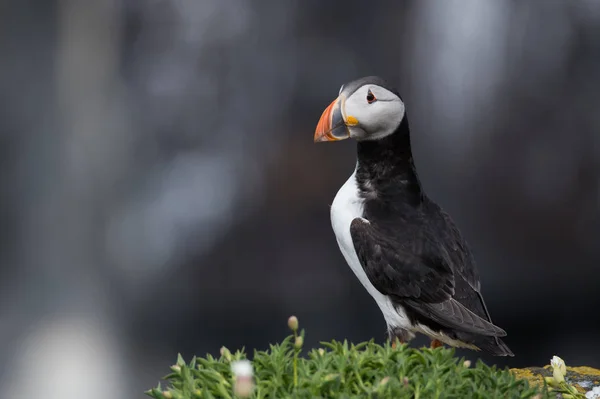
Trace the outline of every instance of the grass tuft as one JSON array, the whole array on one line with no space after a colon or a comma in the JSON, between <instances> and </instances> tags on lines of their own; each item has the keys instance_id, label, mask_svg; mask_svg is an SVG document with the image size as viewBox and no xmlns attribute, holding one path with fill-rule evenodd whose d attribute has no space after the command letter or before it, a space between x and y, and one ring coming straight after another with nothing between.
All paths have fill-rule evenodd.
<instances>
[{"instance_id":1,"label":"grass tuft","mask_svg":"<svg viewBox=\"0 0 600 399\"><path fill-rule=\"evenodd\" d=\"M297 337L303 337L305 332L295 333L266 351L255 351L252 361L253 374L253 389L246 394L253 398L465 398L536 398L549 397L545 388L530 387L527 381L516 378L509 370L490 367L479 360L473 368L464 358L455 358L453 349L441 348L412 348L402 344L393 349L389 344L379 345L371 341L355 345L344 341L322 342L322 348L310 350L305 357L298 357ZM166 387L159 386L146 392L148 396L157 399L235 398L236 377L232 372L232 363L248 358L242 350L232 353L223 347L220 357L193 358L188 364L178 355L177 364L171 367L172 373L163 378L168 382Z\"/></svg>"}]
</instances>

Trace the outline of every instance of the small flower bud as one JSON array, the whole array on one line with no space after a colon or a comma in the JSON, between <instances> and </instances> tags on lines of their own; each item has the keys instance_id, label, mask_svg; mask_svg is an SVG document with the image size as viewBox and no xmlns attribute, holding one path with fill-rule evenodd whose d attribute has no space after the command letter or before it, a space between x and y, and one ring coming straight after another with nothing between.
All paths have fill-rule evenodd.
<instances>
[{"instance_id":1,"label":"small flower bud","mask_svg":"<svg viewBox=\"0 0 600 399\"><path fill-rule=\"evenodd\" d=\"M325 350L323 348L319 348L318 351L319 355L322 356L325 354Z\"/></svg>"},{"instance_id":2,"label":"small flower bud","mask_svg":"<svg viewBox=\"0 0 600 399\"><path fill-rule=\"evenodd\" d=\"M232 359L231 353L224 345L222 348L221 346L220 352L221 356L225 358L227 361L231 361Z\"/></svg>"},{"instance_id":3,"label":"small flower bud","mask_svg":"<svg viewBox=\"0 0 600 399\"><path fill-rule=\"evenodd\" d=\"M551 387L556 387L558 386L558 382L552 377L545 377L544 379L547 384Z\"/></svg>"},{"instance_id":4,"label":"small flower bud","mask_svg":"<svg viewBox=\"0 0 600 399\"><path fill-rule=\"evenodd\" d=\"M405 387L409 385L409 381L408 377L404 376L402 380L403 384Z\"/></svg>"},{"instance_id":5,"label":"small flower bud","mask_svg":"<svg viewBox=\"0 0 600 399\"><path fill-rule=\"evenodd\" d=\"M181 371L181 367L178 365L174 365L170 367L171 370L176 373L180 373Z\"/></svg>"},{"instance_id":6,"label":"small flower bud","mask_svg":"<svg viewBox=\"0 0 600 399\"><path fill-rule=\"evenodd\" d=\"M294 332L296 332L298 329L299 325L298 320L296 316L290 316L288 320L288 327Z\"/></svg>"},{"instance_id":7,"label":"small flower bud","mask_svg":"<svg viewBox=\"0 0 600 399\"><path fill-rule=\"evenodd\" d=\"M471 362L470 360L466 360L463 362L463 366L466 368L469 368L471 366Z\"/></svg>"},{"instance_id":8,"label":"small flower bud","mask_svg":"<svg viewBox=\"0 0 600 399\"><path fill-rule=\"evenodd\" d=\"M567 387L568 391L575 395L579 395L580 392L579 391L575 386L568 384L567 383Z\"/></svg>"},{"instance_id":9,"label":"small flower bud","mask_svg":"<svg viewBox=\"0 0 600 399\"><path fill-rule=\"evenodd\" d=\"M302 336L297 336L295 340L295 341L294 345L296 349L301 349L303 345L303 340Z\"/></svg>"},{"instance_id":10,"label":"small flower bud","mask_svg":"<svg viewBox=\"0 0 600 399\"><path fill-rule=\"evenodd\" d=\"M165 399L172 399L173 397L172 393L169 391L164 391L162 394Z\"/></svg>"}]
</instances>

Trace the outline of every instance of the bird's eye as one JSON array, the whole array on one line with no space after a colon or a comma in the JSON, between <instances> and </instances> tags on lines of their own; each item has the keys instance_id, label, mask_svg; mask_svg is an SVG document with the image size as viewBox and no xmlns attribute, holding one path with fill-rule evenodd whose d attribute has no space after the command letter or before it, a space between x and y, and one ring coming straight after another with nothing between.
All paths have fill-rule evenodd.
<instances>
[{"instance_id":1,"label":"bird's eye","mask_svg":"<svg viewBox=\"0 0 600 399\"><path fill-rule=\"evenodd\" d=\"M376 101L377 100L373 93L369 90L366 98L368 103L370 104Z\"/></svg>"}]
</instances>

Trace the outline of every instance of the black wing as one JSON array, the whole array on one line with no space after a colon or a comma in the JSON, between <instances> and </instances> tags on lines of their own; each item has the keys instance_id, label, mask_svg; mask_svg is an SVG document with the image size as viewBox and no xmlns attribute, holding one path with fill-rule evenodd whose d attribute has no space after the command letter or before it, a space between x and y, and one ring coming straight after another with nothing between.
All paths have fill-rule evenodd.
<instances>
[{"instance_id":1,"label":"black wing","mask_svg":"<svg viewBox=\"0 0 600 399\"><path fill-rule=\"evenodd\" d=\"M443 211L437 204L429 203L428 205L433 208L429 213L437 213L441 219L440 222L445 227L440 238L441 241L448 243L449 247L449 257L454 267L454 271L460 275L475 291L479 292L481 288L480 283L479 275L475 266L475 262L466 242L462 237L458 229L453 221L448 214Z\"/></svg>"},{"instance_id":2,"label":"black wing","mask_svg":"<svg viewBox=\"0 0 600 399\"><path fill-rule=\"evenodd\" d=\"M360 262L369 280L381 293L401 302L423 316L449 328L487 336L506 336L505 331L479 316L454 299L456 277L446 258L426 239L413 240L410 246L400 246L390 238L380 233L365 219L357 218L351 223L350 231L354 247Z\"/></svg>"}]
</instances>

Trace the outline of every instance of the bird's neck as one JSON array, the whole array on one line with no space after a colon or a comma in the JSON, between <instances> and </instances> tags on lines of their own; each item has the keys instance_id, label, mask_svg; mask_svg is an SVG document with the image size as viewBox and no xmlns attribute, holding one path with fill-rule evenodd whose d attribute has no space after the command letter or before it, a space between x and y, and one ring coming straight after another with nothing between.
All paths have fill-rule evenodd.
<instances>
[{"instance_id":1,"label":"bird's neck","mask_svg":"<svg viewBox=\"0 0 600 399\"><path fill-rule=\"evenodd\" d=\"M424 194L414 165L410 142L410 137L407 117L405 116L402 122L395 132L379 140L372 140L359 141L357 145L357 154L358 162L356 174L360 188L366 190L376 190L378 198L393 200L402 199L416 205L422 202Z\"/></svg>"}]
</instances>

